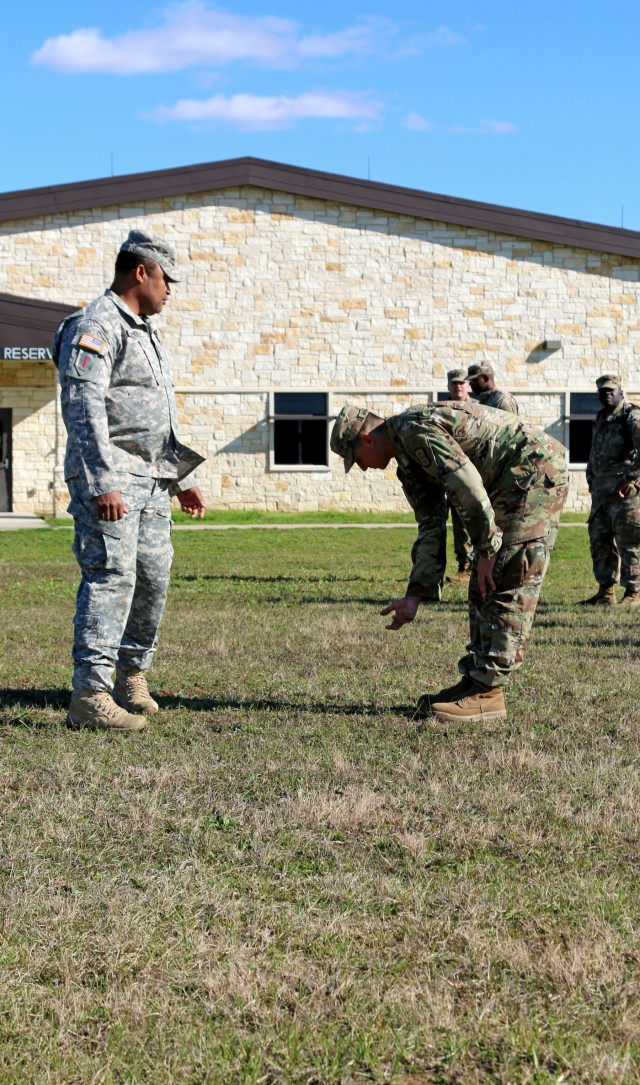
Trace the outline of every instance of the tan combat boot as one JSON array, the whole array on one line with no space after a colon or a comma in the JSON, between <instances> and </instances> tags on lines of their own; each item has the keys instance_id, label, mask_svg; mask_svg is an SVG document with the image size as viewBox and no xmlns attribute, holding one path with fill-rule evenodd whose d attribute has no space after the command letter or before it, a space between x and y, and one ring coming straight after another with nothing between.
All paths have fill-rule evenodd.
<instances>
[{"instance_id":1,"label":"tan combat boot","mask_svg":"<svg viewBox=\"0 0 640 1085\"><path fill-rule=\"evenodd\" d=\"M129 713L115 702L111 695L106 691L99 691L91 689L75 689L72 694L67 723L75 727L84 727L122 732L140 732L146 728L147 722L144 716Z\"/></svg>"},{"instance_id":2,"label":"tan combat boot","mask_svg":"<svg viewBox=\"0 0 640 1085\"><path fill-rule=\"evenodd\" d=\"M113 692L114 700L121 706L131 712L138 713L147 712L153 714L159 711L159 705L151 696L147 683L146 672L141 670L131 672L127 672L117 669Z\"/></svg>"},{"instance_id":3,"label":"tan combat boot","mask_svg":"<svg viewBox=\"0 0 640 1085\"><path fill-rule=\"evenodd\" d=\"M487 687L473 681L471 689L461 696L454 700L441 702L432 702L431 709L437 719L449 722L473 722L506 718L506 710L503 691L501 687Z\"/></svg>"},{"instance_id":4,"label":"tan combat boot","mask_svg":"<svg viewBox=\"0 0 640 1085\"><path fill-rule=\"evenodd\" d=\"M640 606L640 591L635 591L631 589L627 588L623 597L619 605L630 607Z\"/></svg>"},{"instance_id":5,"label":"tan combat boot","mask_svg":"<svg viewBox=\"0 0 640 1085\"><path fill-rule=\"evenodd\" d=\"M463 586L468 585L471 578L471 566L459 566L456 573L446 577L447 582Z\"/></svg>"},{"instance_id":6,"label":"tan combat boot","mask_svg":"<svg viewBox=\"0 0 640 1085\"><path fill-rule=\"evenodd\" d=\"M474 683L468 676L463 675L459 681L454 685L444 688L437 693L431 694L424 694L418 699L417 706L414 718L426 716L431 714L433 704L446 702L455 700L469 692L474 687Z\"/></svg>"},{"instance_id":7,"label":"tan combat boot","mask_svg":"<svg viewBox=\"0 0 640 1085\"><path fill-rule=\"evenodd\" d=\"M579 605L586 606L594 605L609 606L613 606L617 605L617 600L615 592L615 585L613 584L608 586L600 585L597 593L593 596L581 601Z\"/></svg>"}]
</instances>

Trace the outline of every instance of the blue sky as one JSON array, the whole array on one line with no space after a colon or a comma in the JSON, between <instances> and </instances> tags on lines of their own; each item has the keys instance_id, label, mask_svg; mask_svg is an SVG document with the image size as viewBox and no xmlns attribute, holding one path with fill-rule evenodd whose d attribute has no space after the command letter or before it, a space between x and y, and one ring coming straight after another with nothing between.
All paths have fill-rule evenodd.
<instances>
[{"instance_id":1,"label":"blue sky","mask_svg":"<svg viewBox=\"0 0 640 1085\"><path fill-rule=\"evenodd\" d=\"M317 5L281 0L243 0L225 5L198 0L161 4L65 0L64 5L25 0L4 12L3 99L3 153L0 163L0 191L5 191L192 164L248 155L430 191L640 230L640 0L548 0L474 3L406 0L401 4L371 0L327 0Z\"/></svg>"}]
</instances>

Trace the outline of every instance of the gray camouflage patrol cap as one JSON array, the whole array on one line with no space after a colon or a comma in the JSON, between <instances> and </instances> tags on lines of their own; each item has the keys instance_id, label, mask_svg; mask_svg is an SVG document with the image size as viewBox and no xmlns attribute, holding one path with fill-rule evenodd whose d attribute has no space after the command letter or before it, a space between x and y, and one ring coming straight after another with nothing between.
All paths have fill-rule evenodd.
<instances>
[{"instance_id":1,"label":"gray camouflage patrol cap","mask_svg":"<svg viewBox=\"0 0 640 1085\"><path fill-rule=\"evenodd\" d=\"M468 367L467 374L467 378L470 379L476 376L484 375L491 376L495 375L494 374L493 366L486 362L474 364Z\"/></svg>"},{"instance_id":2,"label":"gray camouflage patrol cap","mask_svg":"<svg viewBox=\"0 0 640 1085\"><path fill-rule=\"evenodd\" d=\"M608 373L600 376L596 381L596 385L598 389L616 389L621 387L621 380L619 374Z\"/></svg>"},{"instance_id":3,"label":"gray camouflage patrol cap","mask_svg":"<svg viewBox=\"0 0 640 1085\"><path fill-rule=\"evenodd\" d=\"M461 383L466 382L468 378L466 370L462 369L452 369L447 372L447 382Z\"/></svg>"},{"instance_id":4,"label":"gray camouflage patrol cap","mask_svg":"<svg viewBox=\"0 0 640 1085\"><path fill-rule=\"evenodd\" d=\"M159 238L154 237L141 230L131 230L128 235L127 239L122 243L120 251L129 252L146 259L150 259L158 263L169 282L179 282L175 250L166 242Z\"/></svg>"},{"instance_id":5,"label":"gray camouflage patrol cap","mask_svg":"<svg viewBox=\"0 0 640 1085\"><path fill-rule=\"evenodd\" d=\"M354 450L353 445L359 434L369 412L366 407L358 408L354 406L344 405L335 421L330 438L330 446L332 451L344 459L345 473L350 470L354 462Z\"/></svg>"}]
</instances>

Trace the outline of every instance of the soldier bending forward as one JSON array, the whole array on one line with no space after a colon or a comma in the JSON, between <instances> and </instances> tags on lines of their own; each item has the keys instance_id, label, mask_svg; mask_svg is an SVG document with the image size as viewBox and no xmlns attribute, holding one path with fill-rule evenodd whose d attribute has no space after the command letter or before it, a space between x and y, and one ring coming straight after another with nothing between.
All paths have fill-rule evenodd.
<instances>
[{"instance_id":1,"label":"soldier bending forward","mask_svg":"<svg viewBox=\"0 0 640 1085\"><path fill-rule=\"evenodd\" d=\"M419 710L451 721L502 718L506 716L503 688L513 670L520 666L569 487L564 447L540 429L510 413L468 402L418 406L385 420L361 408L343 406L332 431L330 448L344 459L346 472L352 467L386 469L392 457L397 460L397 474L420 528L412 553L413 566L405 596L392 602L380 612L394 615L388 629L397 630L415 618L420 603L439 597L444 565L446 499L458 509L476 551L469 589L470 636L467 651L458 664L461 680L454 685L419 699Z\"/></svg>"}]
</instances>

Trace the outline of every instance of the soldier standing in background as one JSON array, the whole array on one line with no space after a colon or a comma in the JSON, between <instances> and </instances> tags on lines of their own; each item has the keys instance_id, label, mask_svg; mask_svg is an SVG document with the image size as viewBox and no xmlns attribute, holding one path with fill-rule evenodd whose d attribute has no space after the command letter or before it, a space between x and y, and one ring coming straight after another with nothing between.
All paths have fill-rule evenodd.
<instances>
[{"instance_id":1,"label":"soldier standing in background","mask_svg":"<svg viewBox=\"0 0 640 1085\"><path fill-rule=\"evenodd\" d=\"M175 254L167 243L136 230L130 232L117 257L113 285L102 296L64 320L54 337L53 355L59 370L63 419L67 430L65 474L71 497L69 509L75 520L74 552L82 573L76 601L73 688L68 721L74 725L121 731L142 731L147 724L143 713L159 710L149 691L145 677L157 645L157 635L165 604L172 556L170 495L176 494L183 510L201 518L205 508L201 491L187 478L203 458L177 440L177 412L168 358L148 318L161 312L171 292L170 284L177 281Z\"/></svg>"},{"instance_id":2,"label":"soldier standing in background","mask_svg":"<svg viewBox=\"0 0 640 1085\"><path fill-rule=\"evenodd\" d=\"M595 595L583 601L583 605L616 605L615 585L619 580L626 591L620 605L640 606L640 409L626 401L618 374L604 374L595 381L602 407L596 418L590 454L586 472L592 503L588 526L594 576L600 586Z\"/></svg>"},{"instance_id":3,"label":"soldier standing in background","mask_svg":"<svg viewBox=\"0 0 640 1085\"><path fill-rule=\"evenodd\" d=\"M454 543L454 550L457 562L457 573L451 577L446 577L449 582L462 584L469 582L473 558L473 547L468 533L455 507L451 506L450 510ZM469 396L470 387L465 369L455 369L448 371L447 376L449 399L455 402L465 402Z\"/></svg>"},{"instance_id":4,"label":"soldier standing in background","mask_svg":"<svg viewBox=\"0 0 640 1085\"><path fill-rule=\"evenodd\" d=\"M454 502L468 530L476 553L469 589L470 640L457 668L463 677L455 685L419 698L418 709L446 720L471 721L506 717L503 687L512 672L520 666L568 490L568 475L564 447L542 430L504 411L489 410L471 402L418 406L385 420L360 407L344 406L334 423L330 448L344 459L346 472L356 463L361 469L386 469L392 457L398 461L398 478L418 520L419 532L412 551L413 566L405 596L392 602L380 612L393 617L388 629L397 630L414 619L421 603L436 598L442 575L441 554L446 522L446 498Z\"/></svg>"},{"instance_id":5,"label":"soldier standing in background","mask_svg":"<svg viewBox=\"0 0 640 1085\"><path fill-rule=\"evenodd\" d=\"M511 394L496 388L493 367L488 363L472 364L468 369L467 375L474 398L483 405L507 411L517 415L519 411L517 402Z\"/></svg>"}]
</instances>

